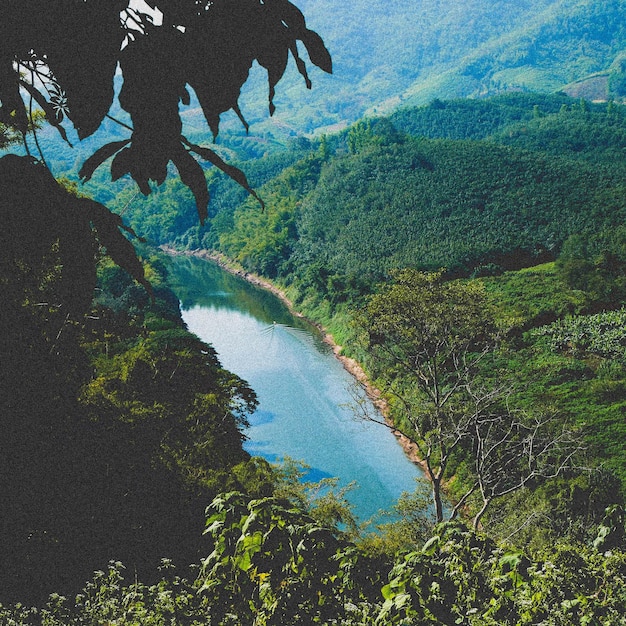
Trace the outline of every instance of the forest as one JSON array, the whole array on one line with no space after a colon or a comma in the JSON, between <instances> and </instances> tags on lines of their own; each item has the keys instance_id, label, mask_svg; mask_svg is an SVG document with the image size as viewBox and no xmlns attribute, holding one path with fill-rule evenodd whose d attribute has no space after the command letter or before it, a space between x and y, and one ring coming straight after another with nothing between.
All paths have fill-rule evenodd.
<instances>
[{"instance_id":1,"label":"forest","mask_svg":"<svg viewBox=\"0 0 626 626\"><path fill-rule=\"evenodd\" d=\"M148 3L161 17L120 2L34 2L30 9L13 2L0 28L0 243L1 466L0 623L9 625L148 624L626 624L626 462L623 415L626 405L626 212L621 2L509 3L467 2L477 21L465 28L464 12L439 14L437 2L422 3L420 40L402 56L394 53L393 36L415 3L392 2L383 26L371 30L372 54L357 53L339 39L340 22L326 6L303 1L304 15L288 1L228 1L158 0ZM258 399L246 381L223 368L215 351L185 329L159 245L186 251L211 250L236 267L273 281L302 313L331 332L346 354L357 358L386 401L393 426L416 445L430 481L426 490L402 496L394 519L370 532L359 526L333 480L310 484L297 464L272 465L243 451L244 432ZM253 62L266 73L263 96L271 114L293 88L293 77L311 85L303 48L315 78L340 62L335 98L320 90L328 109L294 107L307 123L276 117L280 131L245 138L230 122L250 126L238 98ZM571 95L572 83L601 77L602 103ZM363 59L387 51L401 63L374 75ZM374 21L378 5L355 3L343 11ZM435 520L423 513L433 502ZM337 41L332 61L327 41ZM454 504L444 511L443 494Z\"/></svg>"}]
</instances>

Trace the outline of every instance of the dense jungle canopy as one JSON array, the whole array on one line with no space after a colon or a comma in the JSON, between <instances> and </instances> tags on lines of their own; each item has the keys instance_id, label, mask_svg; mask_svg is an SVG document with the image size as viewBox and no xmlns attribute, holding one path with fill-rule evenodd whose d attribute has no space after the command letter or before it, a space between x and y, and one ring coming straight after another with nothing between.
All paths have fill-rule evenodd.
<instances>
[{"instance_id":1,"label":"dense jungle canopy","mask_svg":"<svg viewBox=\"0 0 626 626\"><path fill-rule=\"evenodd\" d=\"M23 625L122 624L519 624L626 623L624 410L626 406L626 235L623 228L623 143L626 115L620 103L593 104L561 94L506 94L490 100L444 101L398 111L387 118L362 120L334 136L298 137L285 149L235 167L216 146L204 146L205 135L216 135L227 110L248 127L237 100L254 64L265 72L270 116L290 57L306 87L312 86L303 56L327 74L333 69L328 48L288 0L7 0L0 25L0 143L16 152L0 157L0 281L3 297L0 313L0 490L0 622ZM444 435L431 460L451 497L465 505L477 528L470 531L462 520L428 526L420 493L406 496L398 505L399 520L363 536L339 494L324 491L332 482L305 488L296 469L277 470L242 450L245 425L258 400L246 382L223 368L213 348L186 332L160 256L136 235L186 248L213 248L287 288L299 308L338 331L386 392L398 426L423 447ZM441 2L421 2L423 34L391 73L366 71L365 56L394 50L394 35L419 3L398 0L380 5L348 2L337 15L395 16L383 29L376 18L356 29L373 47L341 49L362 71L356 105L329 100L335 114L360 111L386 83L383 111L401 100L420 103L437 88L476 95L545 84L549 89L594 73L603 95L624 95L622 3L584 1L464 3L480 25L470 38L463 11L439 13ZM85 142L88 154L55 181L39 129L46 122L65 143ZM446 323L469 304L479 306L483 340ZM439 379L421 367L434 329L461 349L429 355ZM183 136L183 109L194 101L202 112L204 131ZM576 464L560 461L553 432L575 434ZM133 191L106 192L101 167L107 161L112 179L132 178ZM400 374L405 359L417 362L412 375L436 386L417 387ZM356 309L373 314L364 334L352 322ZM536 441L559 474L539 468ZM329 14L337 33L343 23L325 1L315 9ZM98 200L85 197L80 182L93 181ZM548 447L531 429L549 425ZM392 75L402 79L403 96L391 93ZM414 311L428 328L416 340ZM220 192L216 209L208 211L209 190ZM424 409L423 395L447 399ZM150 199L131 207L137 189ZM434 68L430 81L420 74L421 66ZM492 403L494 386L507 392ZM94 144L103 125L106 139Z\"/></svg>"}]
</instances>

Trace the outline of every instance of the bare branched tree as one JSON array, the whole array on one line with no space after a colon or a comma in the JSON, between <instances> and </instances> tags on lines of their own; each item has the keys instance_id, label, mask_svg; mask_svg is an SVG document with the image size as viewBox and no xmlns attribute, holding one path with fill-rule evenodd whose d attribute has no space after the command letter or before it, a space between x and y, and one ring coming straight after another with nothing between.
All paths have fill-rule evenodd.
<instances>
[{"instance_id":1,"label":"bare branched tree","mask_svg":"<svg viewBox=\"0 0 626 626\"><path fill-rule=\"evenodd\" d=\"M451 459L460 449L471 458L474 480L449 513L452 519L479 493L479 504L473 522L476 528L492 502L532 483L555 477L574 466L574 459L581 448L577 433L561 425L555 414L535 415L512 411L507 403L514 386L507 378L479 383L479 369L482 362L497 349L499 335L481 285L470 282L445 282L441 273L426 274L411 269L395 273L395 281L370 298L366 311L357 319L367 346L374 358L378 376L377 382L407 427L403 428L372 415L365 403L357 401L356 411L361 418L379 423L398 432L414 444L431 484L436 517L439 522L445 518L441 487L448 476Z\"/></svg>"},{"instance_id":2,"label":"bare branched tree","mask_svg":"<svg viewBox=\"0 0 626 626\"><path fill-rule=\"evenodd\" d=\"M468 498L474 491L480 492L481 504L473 519L473 527L477 529L483 516L492 502L531 484L554 478L566 471L577 468L576 458L584 449L579 434L562 423L555 414L536 415L518 414L507 411L490 415L477 416L473 424L472 441L475 482L467 493Z\"/></svg>"}]
</instances>

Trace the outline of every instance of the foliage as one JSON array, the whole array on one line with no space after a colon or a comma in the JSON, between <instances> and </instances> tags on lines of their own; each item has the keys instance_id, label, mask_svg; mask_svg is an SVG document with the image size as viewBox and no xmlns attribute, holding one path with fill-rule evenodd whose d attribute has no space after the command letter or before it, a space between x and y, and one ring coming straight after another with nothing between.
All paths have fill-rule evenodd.
<instances>
[{"instance_id":1,"label":"foliage","mask_svg":"<svg viewBox=\"0 0 626 626\"><path fill-rule=\"evenodd\" d=\"M461 140L466 139L480 140L501 134L505 137L508 128L514 125L530 122L538 109L542 116L550 116L559 112L563 106L570 106L572 99L564 95L550 95L539 93L521 93L511 92L483 99L436 99L428 104L417 107L403 107L389 115L389 119L397 129L414 137L436 138Z\"/></svg>"},{"instance_id":2,"label":"foliage","mask_svg":"<svg viewBox=\"0 0 626 626\"><path fill-rule=\"evenodd\" d=\"M419 550L399 555L391 562L366 556L353 545L340 540L290 504L273 498L250 500L234 492L219 495L207 510L207 537L213 540L215 549L204 561L196 582L179 577L167 561L163 563L160 580L151 586L138 580L125 582L122 563L111 562L106 571L98 571L73 602L55 593L40 611L22 606L0 606L2 621L20 626L71 626L85 623L154 624L176 623L205 624L378 624L382 626L411 623L484 625L567 624L623 624L626 603L625 554L618 546L602 554L595 549L558 544L546 549L539 558L530 558L523 552L501 546L457 522L438 525L432 538ZM619 510L609 509L605 519L606 529L624 524Z\"/></svg>"},{"instance_id":3,"label":"foliage","mask_svg":"<svg viewBox=\"0 0 626 626\"><path fill-rule=\"evenodd\" d=\"M496 276L478 278L485 288L488 297L497 311L501 325L510 328L513 332L543 325L569 314L577 314L583 312L588 304L588 299L583 292L570 290L563 281L553 262L529 267L515 272L506 272Z\"/></svg>"},{"instance_id":4,"label":"foliage","mask_svg":"<svg viewBox=\"0 0 626 626\"><path fill-rule=\"evenodd\" d=\"M557 321L548 326L537 328L532 334L537 337L548 337L552 350L565 352L580 358L586 356L595 355L621 362L626 360L626 310L622 309L615 311L610 311L589 316L568 317Z\"/></svg>"},{"instance_id":5,"label":"foliage","mask_svg":"<svg viewBox=\"0 0 626 626\"><path fill-rule=\"evenodd\" d=\"M244 165L268 206L265 211L216 176L210 176L210 188L217 201L206 230L194 225L190 195L180 194L181 185L168 182L158 196L143 204L131 202L127 215L132 226L156 244L173 243L183 247L219 249L254 271L298 285L298 297L319 297L336 307L345 302L356 302L393 268L410 266L433 271L445 266L451 275L487 276L557 258L567 237L583 232L588 239L605 230L615 230L623 214L623 165L620 157L625 118L622 105L590 104L584 112L578 100L559 95L509 94L486 100L435 102L428 106L400 111L388 118L366 120L340 134L313 141L296 142L287 150ZM124 210L132 196L126 192L118 204ZM403 136L403 131L429 140Z\"/></svg>"},{"instance_id":6,"label":"foliage","mask_svg":"<svg viewBox=\"0 0 626 626\"><path fill-rule=\"evenodd\" d=\"M206 229L195 224L191 194L179 183L167 181L157 195L140 204L129 189L120 196L117 204L134 228L155 244L174 243L182 247L219 249L244 264L246 269L298 284L299 297L319 297L336 307L345 302L356 302L394 267L412 266L433 271L445 266L452 275L486 276L556 258L568 236L584 232L588 238L605 229L615 230L623 213L623 167L620 155L625 119L621 105L591 104L583 112L577 99L536 94L508 94L487 100L435 102L428 106L400 111L389 118L366 120L343 133L316 141L296 142L286 151L243 164L267 205L265 211L215 173L207 177L215 202ZM401 131L432 139L408 139Z\"/></svg>"},{"instance_id":7,"label":"foliage","mask_svg":"<svg viewBox=\"0 0 626 626\"><path fill-rule=\"evenodd\" d=\"M267 206L263 209L244 203L234 212L232 229L221 233L219 239L219 248L229 256L241 262L246 269L273 278L288 271L286 267L297 239L297 224L299 199L309 191L315 187L323 164L327 157L322 145L317 152L306 156L282 171L280 175L264 186L262 192Z\"/></svg>"},{"instance_id":8,"label":"foliage","mask_svg":"<svg viewBox=\"0 0 626 626\"><path fill-rule=\"evenodd\" d=\"M467 274L490 263L503 269L515 269L553 258L567 236L584 229L592 231L615 226L623 213L621 171L618 165L612 171L581 163L575 167L568 161L477 142L412 140L367 150L355 155L338 156L325 168L315 189L303 202L298 223L299 240L294 252L295 273L303 276L308 266L321 262L330 274L359 274L373 281L380 280L390 268L410 266L430 270L446 267L450 272Z\"/></svg>"},{"instance_id":9,"label":"foliage","mask_svg":"<svg viewBox=\"0 0 626 626\"><path fill-rule=\"evenodd\" d=\"M184 184L193 191L201 223L207 216L208 193L203 170L192 154L210 162L253 193L241 171L225 162L214 150L191 143L183 136L179 105L191 103L187 85L193 89L212 133L217 136L220 114L232 108L242 118L238 104L239 92L254 61L258 62L268 73L270 114L274 113L274 88L285 71L290 52L309 88L310 84L304 61L298 56L297 41L304 43L312 63L331 73L332 61L319 35L306 27L302 13L287 0L273 2L241 1L234 10L228 2L197 3L166 0L151 3L151 8L162 16L159 27L152 15L123 0L107 4L69 0L57 3L11 4L3 22L0 56L0 122L25 134L28 128L27 109L21 98L20 87L39 106L65 139L68 135L61 123L67 115L81 139L94 134L107 114L114 98L114 76L119 63L123 78L118 103L131 116L132 137L110 142L99 148L83 165L78 175L88 181L97 167L112 156L111 173L113 181L128 173L146 196L150 191L149 180L160 184L166 179L168 162L173 162Z\"/></svg>"},{"instance_id":10,"label":"foliage","mask_svg":"<svg viewBox=\"0 0 626 626\"><path fill-rule=\"evenodd\" d=\"M444 516L441 492L444 480L448 480L454 457L467 459L467 489L452 509L453 517L475 492L481 497L473 514L475 529L492 503L532 483L536 485L571 468L579 447L575 433L548 414L541 414L540 406L533 407L533 411L515 412L507 399L513 391L512 376L497 368L496 352L499 340L493 312L490 308L481 285L475 282L442 281L442 275L403 270L395 273L393 282L385 285L369 299L358 323L366 335L366 341L374 363L377 384L392 402L408 431L404 433L415 443L431 484L437 520L442 521Z\"/></svg>"},{"instance_id":11,"label":"foliage","mask_svg":"<svg viewBox=\"0 0 626 626\"><path fill-rule=\"evenodd\" d=\"M120 233L117 218L96 202L76 196L56 182L45 167L32 163L31 158L8 155L0 160L3 193L1 203L6 228L2 231L0 273L4 299L0 317L2 358L12 366L2 368L0 410L3 431L0 471L2 479L2 599L39 599L51 591L71 592L99 565L120 556L132 567L145 574L168 554L186 566L197 557L204 504L226 485L263 495L271 492L273 482L268 464L251 463L241 446L246 415L255 407L255 395L244 382L221 367L214 351L183 330L176 299L165 287L164 265L154 257L144 270L129 241ZM98 274L97 263L105 249L116 262L103 261ZM141 286L119 265L125 265L145 283Z\"/></svg>"},{"instance_id":12,"label":"foliage","mask_svg":"<svg viewBox=\"0 0 626 626\"><path fill-rule=\"evenodd\" d=\"M322 526L335 529L339 533L347 538L353 538L359 536L360 532L359 525L352 512L351 506L345 495L356 486L352 483L342 487L338 487L338 479L334 477L325 477L318 481L314 482L307 480L307 474L310 469L307 465L287 457L276 466L275 473L276 486L273 493L275 497L290 501L317 521Z\"/></svg>"},{"instance_id":13,"label":"foliage","mask_svg":"<svg viewBox=\"0 0 626 626\"><path fill-rule=\"evenodd\" d=\"M403 492L392 509L385 511L377 524L377 532L362 533L356 540L357 546L367 554L395 555L412 551L426 543L432 536L437 522L433 512L431 490L428 480L424 477L418 477L416 481L416 489L412 492Z\"/></svg>"},{"instance_id":14,"label":"foliage","mask_svg":"<svg viewBox=\"0 0 626 626\"><path fill-rule=\"evenodd\" d=\"M433 624L568 624L604 620L598 623L623 623L620 605L623 600L623 554L602 558L592 552L577 552L566 546L556 548L537 562L532 562L522 553L500 549L488 540L469 533L459 526L448 524L424 547L422 553L410 554L391 571L389 585L382 590L386 600L377 623L384 624L401 623L407 619L421 619ZM600 592L608 579L614 576L610 595Z\"/></svg>"},{"instance_id":15,"label":"foliage","mask_svg":"<svg viewBox=\"0 0 626 626\"><path fill-rule=\"evenodd\" d=\"M571 288L583 291L590 295L596 308L613 308L626 298L626 229L621 225L616 228L591 234L588 238L580 234L572 235L565 243L559 257L557 266L563 279Z\"/></svg>"},{"instance_id":16,"label":"foliage","mask_svg":"<svg viewBox=\"0 0 626 626\"><path fill-rule=\"evenodd\" d=\"M335 537L330 530L321 526L285 501L273 499L245 501L239 493L228 493L215 500L209 508L206 533L213 537L216 545L214 552L204 561L201 577L203 584L201 592L207 595L220 623L294 624L327 623L340 623L360 599L363 591L377 579L376 568L369 575L367 569L355 568L359 556L353 547Z\"/></svg>"},{"instance_id":17,"label":"foliage","mask_svg":"<svg viewBox=\"0 0 626 626\"><path fill-rule=\"evenodd\" d=\"M3 621L48 623L391 623L619 623L625 612L620 509L607 513L597 547L612 545L613 554L602 555L578 545L559 547L532 560L455 524L441 527L423 550L390 562L379 555L403 545L396 540L355 547L334 525L349 522L342 500L322 494L313 507L292 480L290 494L301 507L272 496L275 480L268 465L243 453L241 428L256 399L244 381L222 369L213 350L182 331L173 298L164 287L162 269L154 258L143 275L119 218L92 201L69 194L28 160L8 156L1 160L5 219L0 276L6 294L2 346L13 367L3 370L3 501L3 592L8 599L74 589L89 569L120 555L137 574L134 583L125 580L118 562L98 574L73 603L55 594L45 610L0 607ZM559 266L563 277L580 292L534 293L533 302L499 304L501 317L519 316L518 331L587 307L622 304L622 237L593 233L614 228L623 217L623 168L617 158L624 137L622 108L616 105L601 107L559 97L507 96L487 103L435 103L386 120L366 121L331 139L309 144L257 167L269 207L261 212L213 173L206 176L192 152L251 191L248 180L215 151L183 137L179 105L192 102L185 85L191 85L210 129L216 134L221 114L230 107L242 118L237 99L254 58L268 71L271 97L291 52L300 73L309 81L295 43L303 41L313 64L330 71L330 58L322 42L288 1L258 2L209 3L158 0L163 26L124 2L65 2L10 4L0 47L1 123L25 134L33 102L64 137L66 116L84 139L102 123L113 97L113 73L119 59L124 76L119 101L133 125L131 137L117 135L82 165L81 178L88 179L111 156L113 179L129 172L146 194L165 179L171 160L192 192L201 221L210 219L214 232L204 232L187 209L192 197L171 180L146 214L131 210L132 219L154 241L219 246L253 270L288 281L303 303L315 291L326 315L361 301L393 267L447 268L453 274L493 275L556 255L572 233L590 233L588 249L569 239ZM418 43L420 64L436 63L441 77L457 88L487 91L525 83L528 63L563 54L561 70L535 69L539 81L557 82L602 68L619 47L620 3L546 3L536 6L496 2L497 18L512 36L490 45L492 24L474 35L478 51L462 61L462 78L444 72L455 53L462 12L441 14L439 3L421 2L422 22L438 28L437 47ZM619 312L585 319L569 319L530 334L508 336L518 350L488 364L480 359L465 368L490 380L507 368L527 383L520 407L552 400L573 422L584 417L597 428L590 436L619 469L624 380ZM569 477L563 484L544 484L543 505L571 497L551 518L574 523L573 503L586 502L589 522L597 521L600 499ZM155 572L154 563L166 553L186 565L211 550L197 583ZM460 311L454 298L465 289L438 279L439 305L426 310L438 322ZM95 259L102 247L155 295L153 300L119 268L104 262L96 276ZM486 306L487 298L477 283L468 283L461 308ZM211 504L204 545L199 535L204 504L221 489L250 492L222 495ZM209 217L206 184L227 190L228 196ZM561 41L563 31L579 32L583 24L591 52ZM461 449L450 461L457 484L470 479ZM401 70L408 86L421 66L404 52ZM463 356L480 353L482 337L471 322L472 343L460 348ZM398 527L416 541L425 532L412 524ZM230 73L218 72L221 54L233 61ZM382 36L403 11L372 30ZM492 278L491 301L507 290ZM478 0L467 5L479 17L488 9ZM410 335L424 320L421 314L402 330ZM118 207L126 211L134 197L127 190ZM444 370L459 355L450 354L436 365ZM390 372L399 396L405 383ZM532 50L516 34L531 34ZM424 411L417 416L425 423L436 421ZM415 502L401 502L412 516ZM620 91L617 69L611 87ZM433 139L411 139L404 131Z\"/></svg>"},{"instance_id":18,"label":"foliage","mask_svg":"<svg viewBox=\"0 0 626 626\"><path fill-rule=\"evenodd\" d=\"M377 383L388 396L397 400L405 419L412 431L409 435L416 443L431 483L437 520L443 521L442 484L447 475L451 454L472 435L471 417L474 410L472 394L467 394L477 370L478 362L495 347L495 330L480 287L470 284L443 282L441 274L426 274L404 269L396 273L393 282L384 286L369 299L366 310L357 322L365 333L365 340L376 364Z\"/></svg>"}]
</instances>

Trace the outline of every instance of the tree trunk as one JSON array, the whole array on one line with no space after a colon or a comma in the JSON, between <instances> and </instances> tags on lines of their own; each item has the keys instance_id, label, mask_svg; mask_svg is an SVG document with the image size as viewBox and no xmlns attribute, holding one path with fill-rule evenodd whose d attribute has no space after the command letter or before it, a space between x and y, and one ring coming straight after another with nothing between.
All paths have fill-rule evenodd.
<instances>
[{"instance_id":1,"label":"tree trunk","mask_svg":"<svg viewBox=\"0 0 626 626\"><path fill-rule=\"evenodd\" d=\"M443 505L441 495L441 477L437 476L433 476L431 473L433 500L435 508L436 518L437 523L441 523L444 519L443 510Z\"/></svg>"},{"instance_id":2,"label":"tree trunk","mask_svg":"<svg viewBox=\"0 0 626 626\"><path fill-rule=\"evenodd\" d=\"M481 520L491 502L491 498L487 499L484 499L483 504L481 508L478 512L474 518L473 523L473 531L477 531Z\"/></svg>"}]
</instances>

